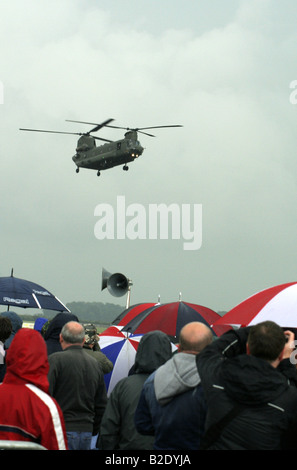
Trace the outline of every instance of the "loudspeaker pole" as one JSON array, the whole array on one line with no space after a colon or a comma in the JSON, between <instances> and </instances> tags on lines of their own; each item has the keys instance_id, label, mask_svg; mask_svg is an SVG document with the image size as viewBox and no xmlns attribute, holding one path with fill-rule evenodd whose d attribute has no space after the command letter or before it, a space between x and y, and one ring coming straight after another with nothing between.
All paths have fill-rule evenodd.
<instances>
[{"instance_id":1,"label":"loudspeaker pole","mask_svg":"<svg viewBox=\"0 0 297 470\"><path fill-rule=\"evenodd\" d=\"M128 309L130 305L131 290L131 286L134 284L132 282L129 278L128 281L128 288L126 302L126 309Z\"/></svg>"}]
</instances>

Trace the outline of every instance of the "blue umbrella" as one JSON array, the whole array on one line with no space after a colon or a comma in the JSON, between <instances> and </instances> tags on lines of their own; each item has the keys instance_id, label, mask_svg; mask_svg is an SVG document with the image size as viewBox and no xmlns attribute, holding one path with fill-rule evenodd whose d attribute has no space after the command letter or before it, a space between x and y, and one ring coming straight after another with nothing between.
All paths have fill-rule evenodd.
<instances>
[{"instance_id":1,"label":"blue umbrella","mask_svg":"<svg viewBox=\"0 0 297 470\"><path fill-rule=\"evenodd\" d=\"M10 277L0 277L0 304L10 306L26 308L33 308L46 309L64 312L70 312L70 310L55 296L45 288L33 282L26 280L14 277L12 272Z\"/></svg>"}]
</instances>

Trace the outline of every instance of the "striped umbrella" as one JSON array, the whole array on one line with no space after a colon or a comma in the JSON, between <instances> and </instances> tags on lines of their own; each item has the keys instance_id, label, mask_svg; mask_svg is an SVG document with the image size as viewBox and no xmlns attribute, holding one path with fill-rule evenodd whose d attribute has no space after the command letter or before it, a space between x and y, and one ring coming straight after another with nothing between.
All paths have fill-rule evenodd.
<instances>
[{"instance_id":1,"label":"striped umbrella","mask_svg":"<svg viewBox=\"0 0 297 470\"><path fill-rule=\"evenodd\" d=\"M136 316L143 311L156 305L156 303L152 303L146 302L148 303L142 303L136 304L124 310L117 318L113 320L112 324L114 325L123 326L133 319Z\"/></svg>"},{"instance_id":2,"label":"striped umbrella","mask_svg":"<svg viewBox=\"0 0 297 470\"><path fill-rule=\"evenodd\" d=\"M238 327L252 325L268 320L273 321L282 327L297 328L297 282L292 282L275 286L261 291L247 298L224 315L215 323L215 327L222 325L230 325Z\"/></svg>"},{"instance_id":3,"label":"striped umbrella","mask_svg":"<svg viewBox=\"0 0 297 470\"><path fill-rule=\"evenodd\" d=\"M104 375L107 393L109 395L117 382L123 378L128 376L130 370L134 363L137 348L142 335L131 335L121 332L121 327L111 326L101 333L100 334L100 347L102 351L114 365L113 370L109 373Z\"/></svg>"},{"instance_id":4,"label":"striped umbrella","mask_svg":"<svg viewBox=\"0 0 297 470\"><path fill-rule=\"evenodd\" d=\"M108 397L117 383L117 382L123 378L128 376L131 369L135 361L135 357L139 342L143 335L141 334L131 334L122 331L122 327L113 325L109 327L100 334L100 347L102 351L114 365L113 370L109 373L104 375L104 378ZM176 346L172 344L172 351L177 350Z\"/></svg>"},{"instance_id":5,"label":"striped umbrella","mask_svg":"<svg viewBox=\"0 0 297 470\"><path fill-rule=\"evenodd\" d=\"M201 322L210 327L214 335L215 336L219 336L226 331L230 329L230 327L224 325L214 326L214 324L221 316L209 308L199 305L181 301L171 302L173 303L155 305L141 312L132 319L122 328L122 332L129 332L135 334L143 334L155 330L161 330L169 336L171 337L172 342L177 343L179 338L179 334L182 327L187 323L195 321Z\"/></svg>"}]
</instances>

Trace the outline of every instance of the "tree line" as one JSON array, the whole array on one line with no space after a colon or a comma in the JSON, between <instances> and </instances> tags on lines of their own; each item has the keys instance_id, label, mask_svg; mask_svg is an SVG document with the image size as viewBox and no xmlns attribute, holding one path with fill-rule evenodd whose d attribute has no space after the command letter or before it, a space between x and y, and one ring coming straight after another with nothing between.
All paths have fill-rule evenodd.
<instances>
[{"instance_id":1,"label":"tree line","mask_svg":"<svg viewBox=\"0 0 297 470\"><path fill-rule=\"evenodd\" d=\"M76 315L81 323L85 323L89 322L98 325L109 325L125 310L125 306L110 303L77 301L75 302L67 303L67 308L75 315ZM39 316L51 320L58 313L57 311L47 310L36 310L36 314L26 314L25 308L22 314L22 320L28 322L34 322ZM221 317L227 312L225 311L219 311L217 312ZM11 310L13 310L12 306Z\"/></svg>"},{"instance_id":2,"label":"tree line","mask_svg":"<svg viewBox=\"0 0 297 470\"><path fill-rule=\"evenodd\" d=\"M98 324L107 325L111 324L116 317L125 310L126 307L110 303L94 302L85 302L79 301L75 302L67 303L67 308L75 315L76 315L81 323L85 323L88 322ZM58 313L57 311L47 310L42 311L38 310L36 314L26 314L25 312L21 315L23 320L29 322L33 322L39 317L46 318L50 320Z\"/></svg>"}]
</instances>

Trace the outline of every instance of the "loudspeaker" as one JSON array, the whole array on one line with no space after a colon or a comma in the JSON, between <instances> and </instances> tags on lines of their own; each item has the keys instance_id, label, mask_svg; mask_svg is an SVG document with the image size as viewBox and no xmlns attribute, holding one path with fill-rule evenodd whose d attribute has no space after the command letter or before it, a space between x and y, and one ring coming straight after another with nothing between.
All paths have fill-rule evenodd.
<instances>
[{"instance_id":1,"label":"loudspeaker","mask_svg":"<svg viewBox=\"0 0 297 470\"><path fill-rule=\"evenodd\" d=\"M128 289L131 284L129 280L126 276L120 273L116 273L112 274L103 268L102 269L102 277L101 290L107 288L111 295L118 297L122 296L127 293Z\"/></svg>"}]
</instances>

